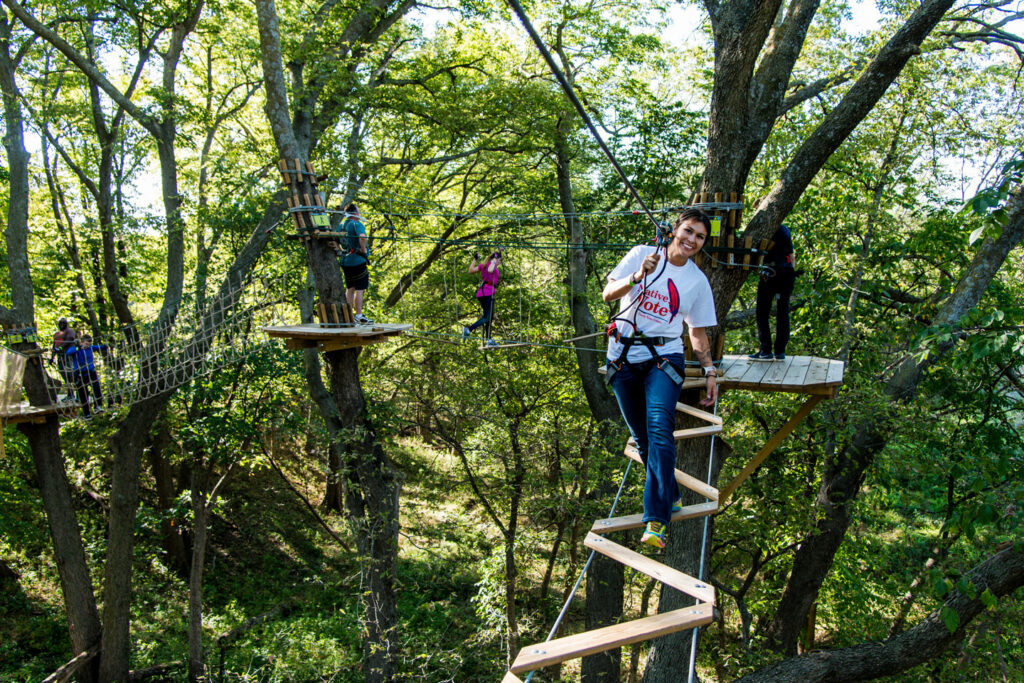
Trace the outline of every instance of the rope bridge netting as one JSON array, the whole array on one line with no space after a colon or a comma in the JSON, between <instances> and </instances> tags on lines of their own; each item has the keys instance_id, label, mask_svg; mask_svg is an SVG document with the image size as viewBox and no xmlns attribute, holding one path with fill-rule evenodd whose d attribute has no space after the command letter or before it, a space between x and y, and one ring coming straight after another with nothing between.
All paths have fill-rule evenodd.
<instances>
[{"instance_id":1,"label":"rope bridge netting","mask_svg":"<svg viewBox=\"0 0 1024 683\"><path fill-rule=\"evenodd\" d=\"M186 306L171 320L138 323L120 328L105 338L94 340L93 353L95 374L76 373L58 351L46 348L40 355L51 411L65 417L91 417L97 408L118 409L171 391L192 380L243 360L259 347L268 343L260 327L279 324L298 315L296 294L303 283L301 274L281 273L265 269L226 285L200 309ZM5 372L4 391L20 396L21 378ZM9 396L3 411L9 417L28 408ZM5 356L22 355L3 349Z\"/></svg>"}]
</instances>

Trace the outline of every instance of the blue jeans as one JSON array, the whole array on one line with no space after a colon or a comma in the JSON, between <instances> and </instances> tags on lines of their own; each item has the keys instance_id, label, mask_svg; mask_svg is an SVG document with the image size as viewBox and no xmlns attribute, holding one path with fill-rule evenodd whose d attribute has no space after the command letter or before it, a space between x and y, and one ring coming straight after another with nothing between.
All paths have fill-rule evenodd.
<instances>
[{"instance_id":1,"label":"blue jeans","mask_svg":"<svg viewBox=\"0 0 1024 683\"><path fill-rule=\"evenodd\" d=\"M677 384L651 360L638 363L623 363L622 367L612 378L611 387L630 432L646 467L646 477L643 501L644 507L643 522L656 521L666 524L670 521L672 503L681 496L674 474L676 455L675 441L673 435L675 423L675 408L682 388ZM672 363L681 376L685 367L685 356L679 353L662 356Z\"/></svg>"}]
</instances>

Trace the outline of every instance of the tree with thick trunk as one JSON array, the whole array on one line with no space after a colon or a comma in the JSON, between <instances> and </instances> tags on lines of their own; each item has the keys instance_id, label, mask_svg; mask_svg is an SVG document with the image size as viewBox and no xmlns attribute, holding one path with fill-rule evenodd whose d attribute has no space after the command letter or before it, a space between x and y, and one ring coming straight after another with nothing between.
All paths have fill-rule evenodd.
<instances>
[{"instance_id":1,"label":"tree with thick trunk","mask_svg":"<svg viewBox=\"0 0 1024 683\"><path fill-rule=\"evenodd\" d=\"M818 5L817 0L798 0L780 12L781 0L728 3L706 0L705 6L711 19L715 46L714 84L709 115L708 159L699 190L742 193L749 172L779 116L815 92L810 86L787 96L792 71ZM909 17L860 73L859 77L792 156L773 188L756 208L742 236L757 240L770 238L828 159L874 107L952 5L952 0L925 0ZM645 677L645 683L675 680L678 671L689 669L691 639L686 632L663 637L653 645ZM669 565L695 572L702 524L685 520L671 537L666 551ZM724 319L750 272L737 269L715 269L709 275L720 321ZM704 439L681 441L676 466L698 477L707 472L708 445ZM675 608L680 594L664 589L659 611ZM710 331L713 348L721 328ZM717 483L717 473L713 471L711 483ZM714 470L722 465L716 457ZM797 620L803 623L806 612Z\"/></svg>"},{"instance_id":2,"label":"tree with thick trunk","mask_svg":"<svg viewBox=\"0 0 1024 683\"><path fill-rule=\"evenodd\" d=\"M985 610L984 594L998 600L1024 585L1024 555L1019 547L1010 546L996 553L974 568L965 577L973 587L971 592L954 591L944 603L908 630L879 642L870 642L839 649L813 652L789 658L738 679L745 683L843 683L895 676L940 655L951 646L962 641L970 622ZM950 614L955 614L957 626L953 631L946 625Z\"/></svg>"},{"instance_id":3,"label":"tree with thick trunk","mask_svg":"<svg viewBox=\"0 0 1024 683\"><path fill-rule=\"evenodd\" d=\"M853 437L827 463L816 500L820 515L817 522L801 543L795 555L792 570L776 612L767 630L768 641L775 649L788 654L795 653L799 632L829 570L851 520L852 508L870 466L895 432L897 421L896 406L914 396L928 366L941 360L953 350L956 339L949 339L930 351L925 361L910 348L883 390L892 407L888 410L871 416L852 428ZM1024 189L1018 186L1008 209L1010 218L998 238L988 238L978 250L953 292L933 318L932 325L955 327L977 304L1011 251L1024 240Z\"/></svg>"},{"instance_id":4,"label":"tree with thick trunk","mask_svg":"<svg viewBox=\"0 0 1024 683\"><path fill-rule=\"evenodd\" d=\"M368 413L359 373L359 348L326 352L329 393L318 391L319 382L311 386L331 440L336 443L340 458L345 502L360 557L364 615L364 680L388 682L395 677L398 646L398 618L395 589L398 537L399 480L393 467L376 438ZM282 56L278 15L273 0L258 0L257 7L261 54L266 94L266 111L280 158L307 160L322 128L312 121L329 121L314 114L324 83L325 65L317 65L309 82L302 82L304 63L289 63L296 92L295 113L290 113ZM359 9L341 33L348 38L340 44L349 46L377 39L411 7L411 2L395 4L379 0ZM328 307L345 305L345 291L334 252L321 239L307 242L307 262L321 302ZM335 102L322 103L320 112L333 111Z\"/></svg>"},{"instance_id":5,"label":"tree with thick trunk","mask_svg":"<svg viewBox=\"0 0 1024 683\"><path fill-rule=\"evenodd\" d=\"M76 517L60 444L58 418L51 414L42 424L28 423L20 426L30 445L39 481L41 495L54 546L54 553L67 613L72 648L75 655L87 651L100 642L101 630L94 590ZM28 254L29 154L25 146L23 121L15 72L28 44L15 53L11 53L13 29L6 12L0 12L0 93L3 99L5 136L4 141L10 188L6 228L4 233L13 308L0 308L0 324L11 325L34 320L34 298ZM27 366L24 378L26 392L32 405L45 406L51 403L41 362L37 356ZM84 681L95 680L95 667L87 667L81 674ZM18 350L36 345L24 342L14 346Z\"/></svg>"}]
</instances>

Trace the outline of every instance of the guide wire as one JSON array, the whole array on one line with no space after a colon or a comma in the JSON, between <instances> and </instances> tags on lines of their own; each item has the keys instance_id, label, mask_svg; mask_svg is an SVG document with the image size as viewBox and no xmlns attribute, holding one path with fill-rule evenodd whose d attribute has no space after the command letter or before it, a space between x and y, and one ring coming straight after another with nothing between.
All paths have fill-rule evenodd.
<instances>
[{"instance_id":1,"label":"guide wire","mask_svg":"<svg viewBox=\"0 0 1024 683\"><path fill-rule=\"evenodd\" d=\"M701 550L697 576L698 581L703 581L708 539L710 516L704 516ZM689 664L688 683L694 683L696 660L696 655L699 627L693 627ZM712 483L712 470L714 458L715 436L712 433L708 461L708 469L706 483L710 487ZM712 413L717 416L718 401L717 393Z\"/></svg>"},{"instance_id":2,"label":"guide wire","mask_svg":"<svg viewBox=\"0 0 1024 683\"><path fill-rule=\"evenodd\" d=\"M596 554L596 551L592 550L587 560L565 602L552 628L544 642L549 642L556 634L561 622L565 615L571 602ZM629 460L610 510L607 516L609 518L613 517L624 487L626 481L630 472L633 461ZM536 670L532 670L527 676L524 683L530 683L531 680Z\"/></svg>"},{"instance_id":3,"label":"guide wire","mask_svg":"<svg viewBox=\"0 0 1024 683\"><path fill-rule=\"evenodd\" d=\"M559 68L542 40L535 30L518 0L507 0L510 6L521 22L569 100L612 165L635 200L654 224L656 228L660 228L660 223L640 197L638 193L620 166L615 157L602 138L594 124L577 97L573 88Z\"/></svg>"}]
</instances>

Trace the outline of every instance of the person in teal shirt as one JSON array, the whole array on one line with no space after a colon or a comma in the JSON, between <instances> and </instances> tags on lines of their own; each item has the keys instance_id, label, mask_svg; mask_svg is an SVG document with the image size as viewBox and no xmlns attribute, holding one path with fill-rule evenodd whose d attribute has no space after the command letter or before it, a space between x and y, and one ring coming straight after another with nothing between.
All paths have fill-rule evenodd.
<instances>
[{"instance_id":1,"label":"person in teal shirt","mask_svg":"<svg viewBox=\"0 0 1024 683\"><path fill-rule=\"evenodd\" d=\"M370 324L372 321L362 314L364 294L369 285L368 260L368 240L365 227L362 223L358 207L353 203L347 206L345 210L346 219L341 227L345 235L343 245L343 253L340 259L346 287L346 299L353 312L354 319L357 324Z\"/></svg>"}]
</instances>

